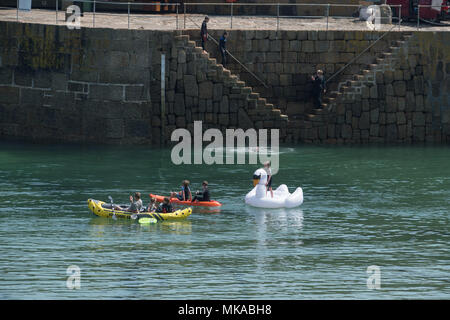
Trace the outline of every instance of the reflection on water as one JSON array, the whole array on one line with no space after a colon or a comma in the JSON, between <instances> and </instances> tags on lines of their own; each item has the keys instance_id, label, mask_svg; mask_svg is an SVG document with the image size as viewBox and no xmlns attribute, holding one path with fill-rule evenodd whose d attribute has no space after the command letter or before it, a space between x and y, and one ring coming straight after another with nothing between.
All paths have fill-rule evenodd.
<instances>
[{"instance_id":1,"label":"reflection on water","mask_svg":"<svg viewBox=\"0 0 450 320\"><path fill-rule=\"evenodd\" d=\"M93 147L2 144L0 151L0 268L4 276L0 278L0 298L46 299L65 298L225 299L230 298L252 299L355 298L362 299L449 298L447 277L450 271L448 262L450 189L450 149L443 147L312 147L280 148L280 170L274 182L292 187L302 186L306 199L301 207L289 209L261 209L244 205L244 196L252 187L252 174L260 165L173 165L170 160L170 150L144 147ZM161 222L144 226L127 219L112 219L96 217L87 209L86 198L107 199L109 195L118 203L127 203L130 192L141 191L145 206L149 202L148 193L165 194L178 188L182 179L189 179L193 190L200 190L202 180L208 180L211 197L224 205L219 208L194 207L193 213L186 220ZM66 270L69 265L77 265L82 269L81 290L68 291L65 285ZM382 273L382 291L369 291L366 286L368 265L379 265Z\"/></svg>"}]
</instances>

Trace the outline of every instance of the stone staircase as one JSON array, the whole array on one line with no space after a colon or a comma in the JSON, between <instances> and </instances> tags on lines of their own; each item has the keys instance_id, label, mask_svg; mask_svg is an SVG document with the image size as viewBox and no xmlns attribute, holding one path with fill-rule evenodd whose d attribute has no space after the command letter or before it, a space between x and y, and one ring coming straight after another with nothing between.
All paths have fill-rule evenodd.
<instances>
[{"instance_id":1,"label":"stone staircase","mask_svg":"<svg viewBox=\"0 0 450 320\"><path fill-rule=\"evenodd\" d=\"M356 101L360 100L360 96L368 94L370 98L377 98L375 93L369 90L377 84L377 74L381 75L386 71L394 71L393 65L398 58L398 54L404 44L412 37L411 33L403 35L401 40L395 40L391 41L391 46L389 47L389 51L381 53L378 57L376 57L373 63L368 65L356 75L344 77L337 85L337 89L324 96L321 108L314 108L311 113L307 113L305 120L317 121L320 120L325 120L326 116L336 112L337 107L341 102Z\"/></svg>"},{"instance_id":2,"label":"stone staircase","mask_svg":"<svg viewBox=\"0 0 450 320\"><path fill-rule=\"evenodd\" d=\"M223 65L218 63L216 59L211 57L208 52L204 52L202 48L196 45L195 41L190 40L189 35L175 35L176 45L179 48L183 48L188 52L193 54L194 60L201 61L206 61L207 66L206 73L207 78L216 82L220 82L229 89L230 95L245 100L243 107L253 125L248 124L245 129L251 127L258 129L263 128L279 128L285 131L288 123L288 116L281 113L280 109L276 108L273 104L269 103L256 92L236 75L232 74L230 70L226 69Z\"/></svg>"},{"instance_id":3,"label":"stone staircase","mask_svg":"<svg viewBox=\"0 0 450 320\"><path fill-rule=\"evenodd\" d=\"M356 75L343 76L337 84L334 84L335 90L331 91L324 96L321 108L315 108L309 103L301 105L300 103L292 103L291 106L288 105L288 114L290 118L288 128L288 132L291 137L287 140L311 142L319 140L323 141L327 139L327 128L328 124L334 125L338 116L345 117L345 103L356 103L361 102L362 98L371 98L376 99L378 94L376 90L377 77L382 77L385 71L394 71L394 64L398 59L398 55L402 48L409 40L413 36L412 33L403 33L401 40L392 40L388 51L382 53L377 56L372 63L368 65ZM289 110L290 106L295 115L291 116ZM313 128L317 128L317 130L309 130ZM313 131L313 135L308 133Z\"/></svg>"}]
</instances>

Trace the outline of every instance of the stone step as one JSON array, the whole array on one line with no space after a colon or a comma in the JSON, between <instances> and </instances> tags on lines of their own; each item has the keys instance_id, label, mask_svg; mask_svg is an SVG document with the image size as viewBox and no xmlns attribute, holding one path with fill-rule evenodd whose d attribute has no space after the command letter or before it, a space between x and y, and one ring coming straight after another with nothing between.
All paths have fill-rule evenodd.
<instances>
[{"instance_id":1,"label":"stone step","mask_svg":"<svg viewBox=\"0 0 450 320\"><path fill-rule=\"evenodd\" d=\"M376 62L378 65L383 64L385 63L385 59L383 58L376 58Z\"/></svg>"},{"instance_id":2,"label":"stone step","mask_svg":"<svg viewBox=\"0 0 450 320\"><path fill-rule=\"evenodd\" d=\"M272 114L279 115L281 115L281 110L280 109L272 108L271 110Z\"/></svg>"},{"instance_id":3,"label":"stone step","mask_svg":"<svg viewBox=\"0 0 450 320\"><path fill-rule=\"evenodd\" d=\"M379 67L378 64L369 64L369 68L372 70L377 69Z\"/></svg>"},{"instance_id":4,"label":"stone step","mask_svg":"<svg viewBox=\"0 0 450 320\"><path fill-rule=\"evenodd\" d=\"M256 100L260 97L259 93L253 92L251 92L249 96L250 99L256 99Z\"/></svg>"},{"instance_id":5,"label":"stone step","mask_svg":"<svg viewBox=\"0 0 450 320\"><path fill-rule=\"evenodd\" d=\"M257 99L258 103L258 106L266 106L267 102L268 101L264 98L259 98Z\"/></svg>"},{"instance_id":6,"label":"stone step","mask_svg":"<svg viewBox=\"0 0 450 320\"><path fill-rule=\"evenodd\" d=\"M217 64L217 60L214 58L208 58L208 63L211 64L216 65Z\"/></svg>"},{"instance_id":7,"label":"stone step","mask_svg":"<svg viewBox=\"0 0 450 320\"><path fill-rule=\"evenodd\" d=\"M231 90L231 94L237 94L241 93L241 87L239 87L235 86L230 89Z\"/></svg>"},{"instance_id":8,"label":"stone step","mask_svg":"<svg viewBox=\"0 0 450 320\"><path fill-rule=\"evenodd\" d=\"M195 41L188 40L190 41L187 42L187 46L193 48L197 47L196 46L196 45Z\"/></svg>"},{"instance_id":9,"label":"stone step","mask_svg":"<svg viewBox=\"0 0 450 320\"><path fill-rule=\"evenodd\" d=\"M343 92L347 90L348 89L350 88L347 86L341 86L340 88L340 92Z\"/></svg>"},{"instance_id":10,"label":"stone step","mask_svg":"<svg viewBox=\"0 0 450 320\"><path fill-rule=\"evenodd\" d=\"M348 80L346 83L346 85L350 87L351 86L360 86L361 84L361 82L360 81L352 80Z\"/></svg>"},{"instance_id":11,"label":"stone step","mask_svg":"<svg viewBox=\"0 0 450 320\"><path fill-rule=\"evenodd\" d=\"M329 92L328 96L329 98L333 98L337 97L341 95L341 93L337 91L332 91L330 92Z\"/></svg>"},{"instance_id":12,"label":"stone step","mask_svg":"<svg viewBox=\"0 0 450 320\"><path fill-rule=\"evenodd\" d=\"M244 87L242 88L241 89L241 93L248 94L252 93L252 88L250 87Z\"/></svg>"},{"instance_id":13,"label":"stone step","mask_svg":"<svg viewBox=\"0 0 450 320\"><path fill-rule=\"evenodd\" d=\"M237 81L236 84L238 87L244 87L245 86L245 82L243 81Z\"/></svg>"},{"instance_id":14,"label":"stone step","mask_svg":"<svg viewBox=\"0 0 450 320\"><path fill-rule=\"evenodd\" d=\"M174 38L178 40L179 39L184 39L189 40L189 35L176 35Z\"/></svg>"},{"instance_id":15,"label":"stone step","mask_svg":"<svg viewBox=\"0 0 450 320\"><path fill-rule=\"evenodd\" d=\"M327 97L323 99L324 104L325 103L329 103L327 104L333 103L335 102L337 98L335 97Z\"/></svg>"},{"instance_id":16,"label":"stone step","mask_svg":"<svg viewBox=\"0 0 450 320\"><path fill-rule=\"evenodd\" d=\"M364 77L363 75L356 74L358 75L354 75L353 78L353 80L357 81L361 81L365 78Z\"/></svg>"},{"instance_id":17,"label":"stone step","mask_svg":"<svg viewBox=\"0 0 450 320\"><path fill-rule=\"evenodd\" d=\"M313 121L323 121L323 117L322 115L312 114L307 114L306 116L306 120Z\"/></svg>"},{"instance_id":18,"label":"stone step","mask_svg":"<svg viewBox=\"0 0 450 320\"><path fill-rule=\"evenodd\" d=\"M318 109L313 109L313 113L316 115L324 115L329 113L328 110L328 105L326 104L322 104L322 108Z\"/></svg>"}]
</instances>

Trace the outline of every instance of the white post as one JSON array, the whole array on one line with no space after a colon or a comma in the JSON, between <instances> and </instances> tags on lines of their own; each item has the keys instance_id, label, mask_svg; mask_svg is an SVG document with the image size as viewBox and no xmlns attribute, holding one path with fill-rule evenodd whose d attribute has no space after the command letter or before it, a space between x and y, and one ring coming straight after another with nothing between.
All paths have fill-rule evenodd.
<instances>
[{"instance_id":1,"label":"white post","mask_svg":"<svg viewBox=\"0 0 450 320\"><path fill-rule=\"evenodd\" d=\"M161 55L161 144L164 144L165 126L165 55L163 52Z\"/></svg>"}]
</instances>

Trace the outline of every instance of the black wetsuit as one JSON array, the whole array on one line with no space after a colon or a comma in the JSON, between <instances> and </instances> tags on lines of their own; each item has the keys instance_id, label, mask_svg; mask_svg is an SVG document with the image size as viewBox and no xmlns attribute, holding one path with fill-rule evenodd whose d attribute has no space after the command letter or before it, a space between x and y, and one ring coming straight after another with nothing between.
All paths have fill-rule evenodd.
<instances>
[{"instance_id":1,"label":"black wetsuit","mask_svg":"<svg viewBox=\"0 0 450 320\"><path fill-rule=\"evenodd\" d=\"M207 50L205 48L205 44L207 40L208 35L207 26L207 22L205 21L204 20L201 27L201 31L200 33L201 37L202 45L203 50Z\"/></svg>"},{"instance_id":2,"label":"black wetsuit","mask_svg":"<svg viewBox=\"0 0 450 320\"><path fill-rule=\"evenodd\" d=\"M210 201L210 196L208 188L205 188L201 194L202 195L198 194L193 198L192 202L193 201L197 201L195 200L202 201Z\"/></svg>"},{"instance_id":3,"label":"black wetsuit","mask_svg":"<svg viewBox=\"0 0 450 320\"><path fill-rule=\"evenodd\" d=\"M182 194L177 194L176 197L181 201L187 201L189 200L191 196L191 192L189 187L185 188L186 187L182 187ZM184 194L184 198L183 200L183 196Z\"/></svg>"},{"instance_id":4,"label":"black wetsuit","mask_svg":"<svg viewBox=\"0 0 450 320\"><path fill-rule=\"evenodd\" d=\"M169 204L161 203L156 210L157 213L169 213L173 212L173 208L171 204Z\"/></svg>"},{"instance_id":5,"label":"black wetsuit","mask_svg":"<svg viewBox=\"0 0 450 320\"><path fill-rule=\"evenodd\" d=\"M227 55L226 46L227 38L224 37L226 36L222 36L220 39L219 44L219 48L222 58L222 65L225 66L226 66L227 62Z\"/></svg>"},{"instance_id":6,"label":"black wetsuit","mask_svg":"<svg viewBox=\"0 0 450 320\"><path fill-rule=\"evenodd\" d=\"M326 87L325 77L320 78L318 75L314 76L313 84L312 93L315 108L320 108L322 104L322 95Z\"/></svg>"}]
</instances>

